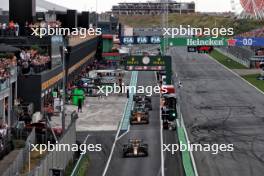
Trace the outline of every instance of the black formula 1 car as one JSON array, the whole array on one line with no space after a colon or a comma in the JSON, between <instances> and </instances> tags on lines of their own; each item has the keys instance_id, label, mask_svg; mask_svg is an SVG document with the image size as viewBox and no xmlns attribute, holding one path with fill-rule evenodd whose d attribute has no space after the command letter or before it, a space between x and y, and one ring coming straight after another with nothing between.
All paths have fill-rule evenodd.
<instances>
[{"instance_id":1,"label":"black formula 1 car","mask_svg":"<svg viewBox=\"0 0 264 176\"><path fill-rule=\"evenodd\" d=\"M139 111L137 112L133 112L135 113L131 114L130 119L130 123L131 125L142 124L148 124L149 122L149 114L144 112L139 112Z\"/></svg>"},{"instance_id":2,"label":"black formula 1 car","mask_svg":"<svg viewBox=\"0 0 264 176\"><path fill-rule=\"evenodd\" d=\"M136 103L135 101L135 106L141 107L139 106L141 106L145 108L146 108L146 109L151 111L152 109L152 104L150 102L146 101L137 101Z\"/></svg>"},{"instance_id":3,"label":"black formula 1 car","mask_svg":"<svg viewBox=\"0 0 264 176\"><path fill-rule=\"evenodd\" d=\"M123 157L144 157L148 156L148 145L143 143L143 140L134 139L130 139L128 142L128 144L123 145Z\"/></svg>"},{"instance_id":4,"label":"black formula 1 car","mask_svg":"<svg viewBox=\"0 0 264 176\"><path fill-rule=\"evenodd\" d=\"M146 101L150 103L151 103L151 97L144 95L136 94L138 95L134 95L133 97L133 101L137 102L140 101Z\"/></svg>"}]
</instances>

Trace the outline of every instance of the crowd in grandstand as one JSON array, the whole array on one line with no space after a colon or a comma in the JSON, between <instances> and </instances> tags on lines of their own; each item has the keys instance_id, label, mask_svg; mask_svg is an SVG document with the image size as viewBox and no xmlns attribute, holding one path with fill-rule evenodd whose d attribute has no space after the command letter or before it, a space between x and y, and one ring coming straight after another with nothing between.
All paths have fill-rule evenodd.
<instances>
[{"instance_id":1,"label":"crowd in grandstand","mask_svg":"<svg viewBox=\"0 0 264 176\"><path fill-rule=\"evenodd\" d=\"M61 27L61 22L59 21L49 21L51 22L43 21L39 21L41 22L31 23L30 24L26 22L26 23L25 27L34 28L47 28L49 26L52 28Z\"/></svg>"},{"instance_id":2,"label":"crowd in grandstand","mask_svg":"<svg viewBox=\"0 0 264 176\"><path fill-rule=\"evenodd\" d=\"M22 52L20 54L20 58L18 62L18 65L21 66L22 72L23 74L27 74L31 72L38 73L43 72L41 71L47 70L50 66L50 60L51 62L50 56L46 55L41 55L38 51L34 49L29 49L31 50L22 50Z\"/></svg>"},{"instance_id":3,"label":"crowd in grandstand","mask_svg":"<svg viewBox=\"0 0 264 176\"><path fill-rule=\"evenodd\" d=\"M260 28L246 32L239 35L237 36L242 37L264 37L264 27Z\"/></svg>"},{"instance_id":4,"label":"crowd in grandstand","mask_svg":"<svg viewBox=\"0 0 264 176\"><path fill-rule=\"evenodd\" d=\"M0 83L2 83L6 81L10 76L10 69L12 66L16 66L16 57L12 55L13 56L8 56L4 58L0 58Z\"/></svg>"},{"instance_id":5,"label":"crowd in grandstand","mask_svg":"<svg viewBox=\"0 0 264 176\"><path fill-rule=\"evenodd\" d=\"M20 29L19 24L14 22L15 21L11 21L8 23L0 23L0 36L19 36L19 33Z\"/></svg>"},{"instance_id":6,"label":"crowd in grandstand","mask_svg":"<svg viewBox=\"0 0 264 176\"><path fill-rule=\"evenodd\" d=\"M20 34L20 28L19 24L13 21L11 21L7 23L0 23L0 36L19 36ZM48 26L52 28L61 27L61 22L59 21L53 21L49 22L43 21L39 21L41 22L31 23L26 22L25 25L25 29L27 35L31 34L32 30L30 29L35 28L47 28Z\"/></svg>"}]
</instances>

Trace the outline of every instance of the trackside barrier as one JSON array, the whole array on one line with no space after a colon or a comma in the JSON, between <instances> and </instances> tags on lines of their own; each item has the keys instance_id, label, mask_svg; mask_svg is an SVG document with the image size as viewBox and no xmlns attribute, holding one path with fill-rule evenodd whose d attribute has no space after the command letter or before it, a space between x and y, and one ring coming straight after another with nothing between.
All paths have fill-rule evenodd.
<instances>
[{"instance_id":1,"label":"trackside barrier","mask_svg":"<svg viewBox=\"0 0 264 176\"><path fill-rule=\"evenodd\" d=\"M30 176L45 176L50 174L51 169L56 169L65 170L69 162L69 161L73 159L74 151L68 150L70 151L52 151L46 154L46 156L44 158L37 167L30 171L31 172L26 175ZM73 118L74 114L72 114L72 118L73 120L66 131L65 132L63 136L59 141L58 144L66 144L72 146L70 145L76 144L76 120L74 120L78 117L74 117Z\"/></svg>"},{"instance_id":2,"label":"trackside barrier","mask_svg":"<svg viewBox=\"0 0 264 176\"><path fill-rule=\"evenodd\" d=\"M228 57L236 62L241 63L239 64L246 66L244 67L250 68L250 60L241 59L237 57L236 57L233 55L222 49L218 48L214 48L215 50Z\"/></svg>"},{"instance_id":3,"label":"trackside barrier","mask_svg":"<svg viewBox=\"0 0 264 176\"><path fill-rule=\"evenodd\" d=\"M13 162L8 168L2 175L3 176L13 176L20 175L20 173L28 161L29 158L30 144L35 144L36 137L35 134L35 127L31 132L27 139L25 143L25 147L22 149L20 151L17 156Z\"/></svg>"}]
</instances>

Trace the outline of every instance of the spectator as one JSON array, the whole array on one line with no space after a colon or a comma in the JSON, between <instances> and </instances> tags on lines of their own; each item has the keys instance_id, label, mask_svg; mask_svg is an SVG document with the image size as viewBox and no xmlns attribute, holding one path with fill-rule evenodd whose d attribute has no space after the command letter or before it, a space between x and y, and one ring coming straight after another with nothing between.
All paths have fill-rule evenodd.
<instances>
[{"instance_id":1,"label":"spectator","mask_svg":"<svg viewBox=\"0 0 264 176\"><path fill-rule=\"evenodd\" d=\"M10 76L10 70L12 66L16 66L16 57L13 55L10 56L6 58L0 58L0 83L4 83Z\"/></svg>"},{"instance_id":2,"label":"spectator","mask_svg":"<svg viewBox=\"0 0 264 176\"><path fill-rule=\"evenodd\" d=\"M2 23L0 23L0 35L1 37L3 32L2 29Z\"/></svg>"},{"instance_id":3,"label":"spectator","mask_svg":"<svg viewBox=\"0 0 264 176\"><path fill-rule=\"evenodd\" d=\"M6 32L7 28L7 24L5 23L3 23L2 26L2 36L6 36L8 34Z\"/></svg>"},{"instance_id":4,"label":"spectator","mask_svg":"<svg viewBox=\"0 0 264 176\"><path fill-rule=\"evenodd\" d=\"M16 22L14 26L15 28L15 36L19 36L20 29L19 28L19 24L17 23Z\"/></svg>"},{"instance_id":5,"label":"spectator","mask_svg":"<svg viewBox=\"0 0 264 176\"><path fill-rule=\"evenodd\" d=\"M45 70L49 69L51 60L50 57L50 56L45 55L41 55L37 50L33 49L29 50L22 50L20 54L20 58L21 58L19 62L19 66L21 66L22 70L22 74L28 74L31 70L35 72L35 73L39 73Z\"/></svg>"},{"instance_id":6,"label":"spectator","mask_svg":"<svg viewBox=\"0 0 264 176\"><path fill-rule=\"evenodd\" d=\"M12 21L10 21L8 25L9 33L10 36L14 36L15 34L15 23Z\"/></svg>"},{"instance_id":7,"label":"spectator","mask_svg":"<svg viewBox=\"0 0 264 176\"><path fill-rule=\"evenodd\" d=\"M19 24L14 22L15 21L11 21L7 23L0 23L0 36L19 36Z\"/></svg>"},{"instance_id":8,"label":"spectator","mask_svg":"<svg viewBox=\"0 0 264 176\"><path fill-rule=\"evenodd\" d=\"M82 99L80 97L78 100L78 112L81 112L82 114Z\"/></svg>"}]
</instances>

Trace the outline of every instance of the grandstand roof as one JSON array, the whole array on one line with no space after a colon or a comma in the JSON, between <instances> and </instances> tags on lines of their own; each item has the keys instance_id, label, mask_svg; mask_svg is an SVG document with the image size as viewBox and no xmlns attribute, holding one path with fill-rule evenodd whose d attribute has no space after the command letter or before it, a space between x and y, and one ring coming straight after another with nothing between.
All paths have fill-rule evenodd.
<instances>
[{"instance_id":1,"label":"grandstand roof","mask_svg":"<svg viewBox=\"0 0 264 176\"><path fill-rule=\"evenodd\" d=\"M36 10L39 11L46 11L50 10L61 11L65 11L69 8L64 7L48 1L44 0L36 0L36 7L37 5ZM0 0L0 4L1 4L0 8L6 11L10 10L9 9L9 0Z\"/></svg>"}]
</instances>

